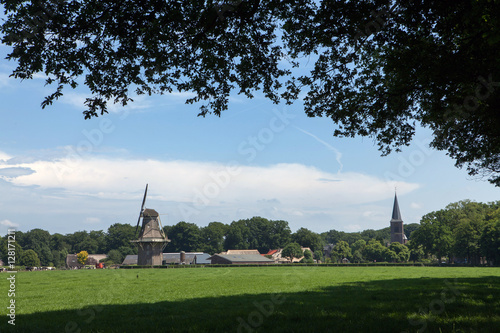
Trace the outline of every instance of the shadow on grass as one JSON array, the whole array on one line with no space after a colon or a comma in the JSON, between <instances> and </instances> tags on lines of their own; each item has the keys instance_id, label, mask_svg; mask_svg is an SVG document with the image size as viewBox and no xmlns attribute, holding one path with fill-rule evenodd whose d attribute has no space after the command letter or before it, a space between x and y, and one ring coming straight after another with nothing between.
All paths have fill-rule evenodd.
<instances>
[{"instance_id":1,"label":"shadow on grass","mask_svg":"<svg viewBox=\"0 0 500 333\"><path fill-rule=\"evenodd\" d=\"M174 302L147 303L123 305L97 305L75 310L55 311L16 316L16 327L7 324L4 316L0 331L31 332L242 332L450 332L498 332L500 327L500 277L484 277L478 278L443 279L437 278L398 279L347 284L316 290L275 294L242 295L192 299Z\"/></svg>"}]
</instances>

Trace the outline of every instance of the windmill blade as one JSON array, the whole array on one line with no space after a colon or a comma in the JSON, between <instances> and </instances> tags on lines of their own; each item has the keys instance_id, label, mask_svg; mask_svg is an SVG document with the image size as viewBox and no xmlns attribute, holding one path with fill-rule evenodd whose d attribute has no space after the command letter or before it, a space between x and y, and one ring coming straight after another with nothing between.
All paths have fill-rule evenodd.
<instances>
[{"instance_id":1,"label":"windmill blade","mask_svg":"<svg viewBox=\"0 0 500 333\"><path fill-rule=\"evenodd\" d=\"M144 197L143 199L141 208L138 220L136 227L135 234L137 234L138 227L139 225L140 219L142 216L142 215L144 208L145 203L147 194L148 184L146 186Z\"/></svg>"},{"instance_id":2,"label":"windmill blade","mask_svg":"<svg viewBox=\"0 0 500 333\"><path fill-rule=\"evenodd\" d=\"M145 192L141 208L141 214L144 209L144 207L146 199L148 187L148 184L146 184Z\"/></svg>"}]
</instances>

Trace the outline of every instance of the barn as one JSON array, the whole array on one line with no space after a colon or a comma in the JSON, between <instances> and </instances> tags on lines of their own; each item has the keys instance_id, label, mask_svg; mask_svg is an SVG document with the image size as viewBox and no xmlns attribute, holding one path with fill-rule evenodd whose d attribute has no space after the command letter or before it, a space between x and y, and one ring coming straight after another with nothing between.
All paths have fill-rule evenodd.
<instances>
[{"instance_id":1,"label":"barn","mask_svg":"<svg viewBox=\"0 0 500 333\"><path fill-rule=\"evenodd\" d=\"M259 254L214 254L210 259L212 264L274 264L274 261L262 256Z\"/></svg>"}]
</instances>

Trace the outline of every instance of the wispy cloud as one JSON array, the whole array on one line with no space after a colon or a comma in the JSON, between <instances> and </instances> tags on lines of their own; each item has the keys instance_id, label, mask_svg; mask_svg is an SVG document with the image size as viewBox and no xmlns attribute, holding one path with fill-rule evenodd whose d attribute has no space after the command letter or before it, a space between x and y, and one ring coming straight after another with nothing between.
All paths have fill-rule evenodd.
<instances>
[{"instance_id":1,"label":"wispy cloud","mask_svg":"<svg viewBox=\"0 0 500 333\"><path fill-rule=\"evenodd\" d=\"M97 224L101 223L101 219L96 217L87 217L85 220L85 224Z\"/></svg>"},{"instance_id":2,"label":"wispy cloud","mask_svg":"<svg viewBox=\"0 0 500 333\"><path fill-rule=\"evenodd\" d=\"M138 95L134 94L130 96L133 100L133 102L129 102L125 107L120 104L116 104L110 99L107 104L108 112L113 113L123 113L133 111L138 111L147 109L152 106L151 101L148 96L142 95ZM91 94L79 93L72 91L66 91L60 100L61 102L72 106L78 109L86 108L84 104L87 98L91 97Z\"/></svg>"},{"instance_id":3,"label":"wispy cloud","mask_svg":"<svg viewBox=\"0 0 500 333\"><path fill-rule=\"evenodd\" d=\"M294 126L295 128L313 138L320 143L326 147L326 148L334 153L336 157L336 161L338 162L339 166L338 173L339 173L343 170L343 165L341 161L342 155L342 154L339 150L315 135L311 133L296 126Z\"/></svg>"}]
</instances>

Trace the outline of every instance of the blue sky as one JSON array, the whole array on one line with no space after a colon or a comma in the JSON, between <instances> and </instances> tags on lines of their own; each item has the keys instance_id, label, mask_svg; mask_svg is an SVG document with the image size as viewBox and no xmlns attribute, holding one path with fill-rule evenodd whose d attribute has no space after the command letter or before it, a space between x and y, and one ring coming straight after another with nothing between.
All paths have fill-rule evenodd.
<instances>
[{"instance_id":1,"label":"blue sky","mask_svg":"<svg viewBox=\"0 0 500 333\"><path fill-rule=\"evenodd\" d=\"M443 208L449 203L465 199L486 202L499 200L499 190L486 182L470 178L465 171L454 168L454 162L443 153L429 148L431 132L420 127L411 146L404 148L402 153L382 157L371 138L333 138L335 126L328 118L307 118L299 101L291 106L275 105L258 95L250 100L236 94L231 98L229 109L219 118L215 116L198 117L198 105L185 105L184 100L190 94L178 93L163 96L139 97L127 107L113 106L109 115L90 120L83 120L83 101L89 92L82 86L75 90L66 90L65 96L43 111L40 107L41 100L52 90L45 86L42 75L23 82L8 77L15 63L4 60L9 48L0 44L0 196L0 233L5 234L9 226L25 231L38 227L53 232L70 233L79 230L106 230L113 222L136 224L145 184L150 183L146 207L160 211L163 225L171 225L183 220L205 226L211 221L230 222L255 216L288 221L292 231L305 227L317 232L330 230L359 231L370 228L378 229L389 226L395 186L397 190L403 219L407 223L419 222L423 214Z\"/></svg>"}]
</instances>

